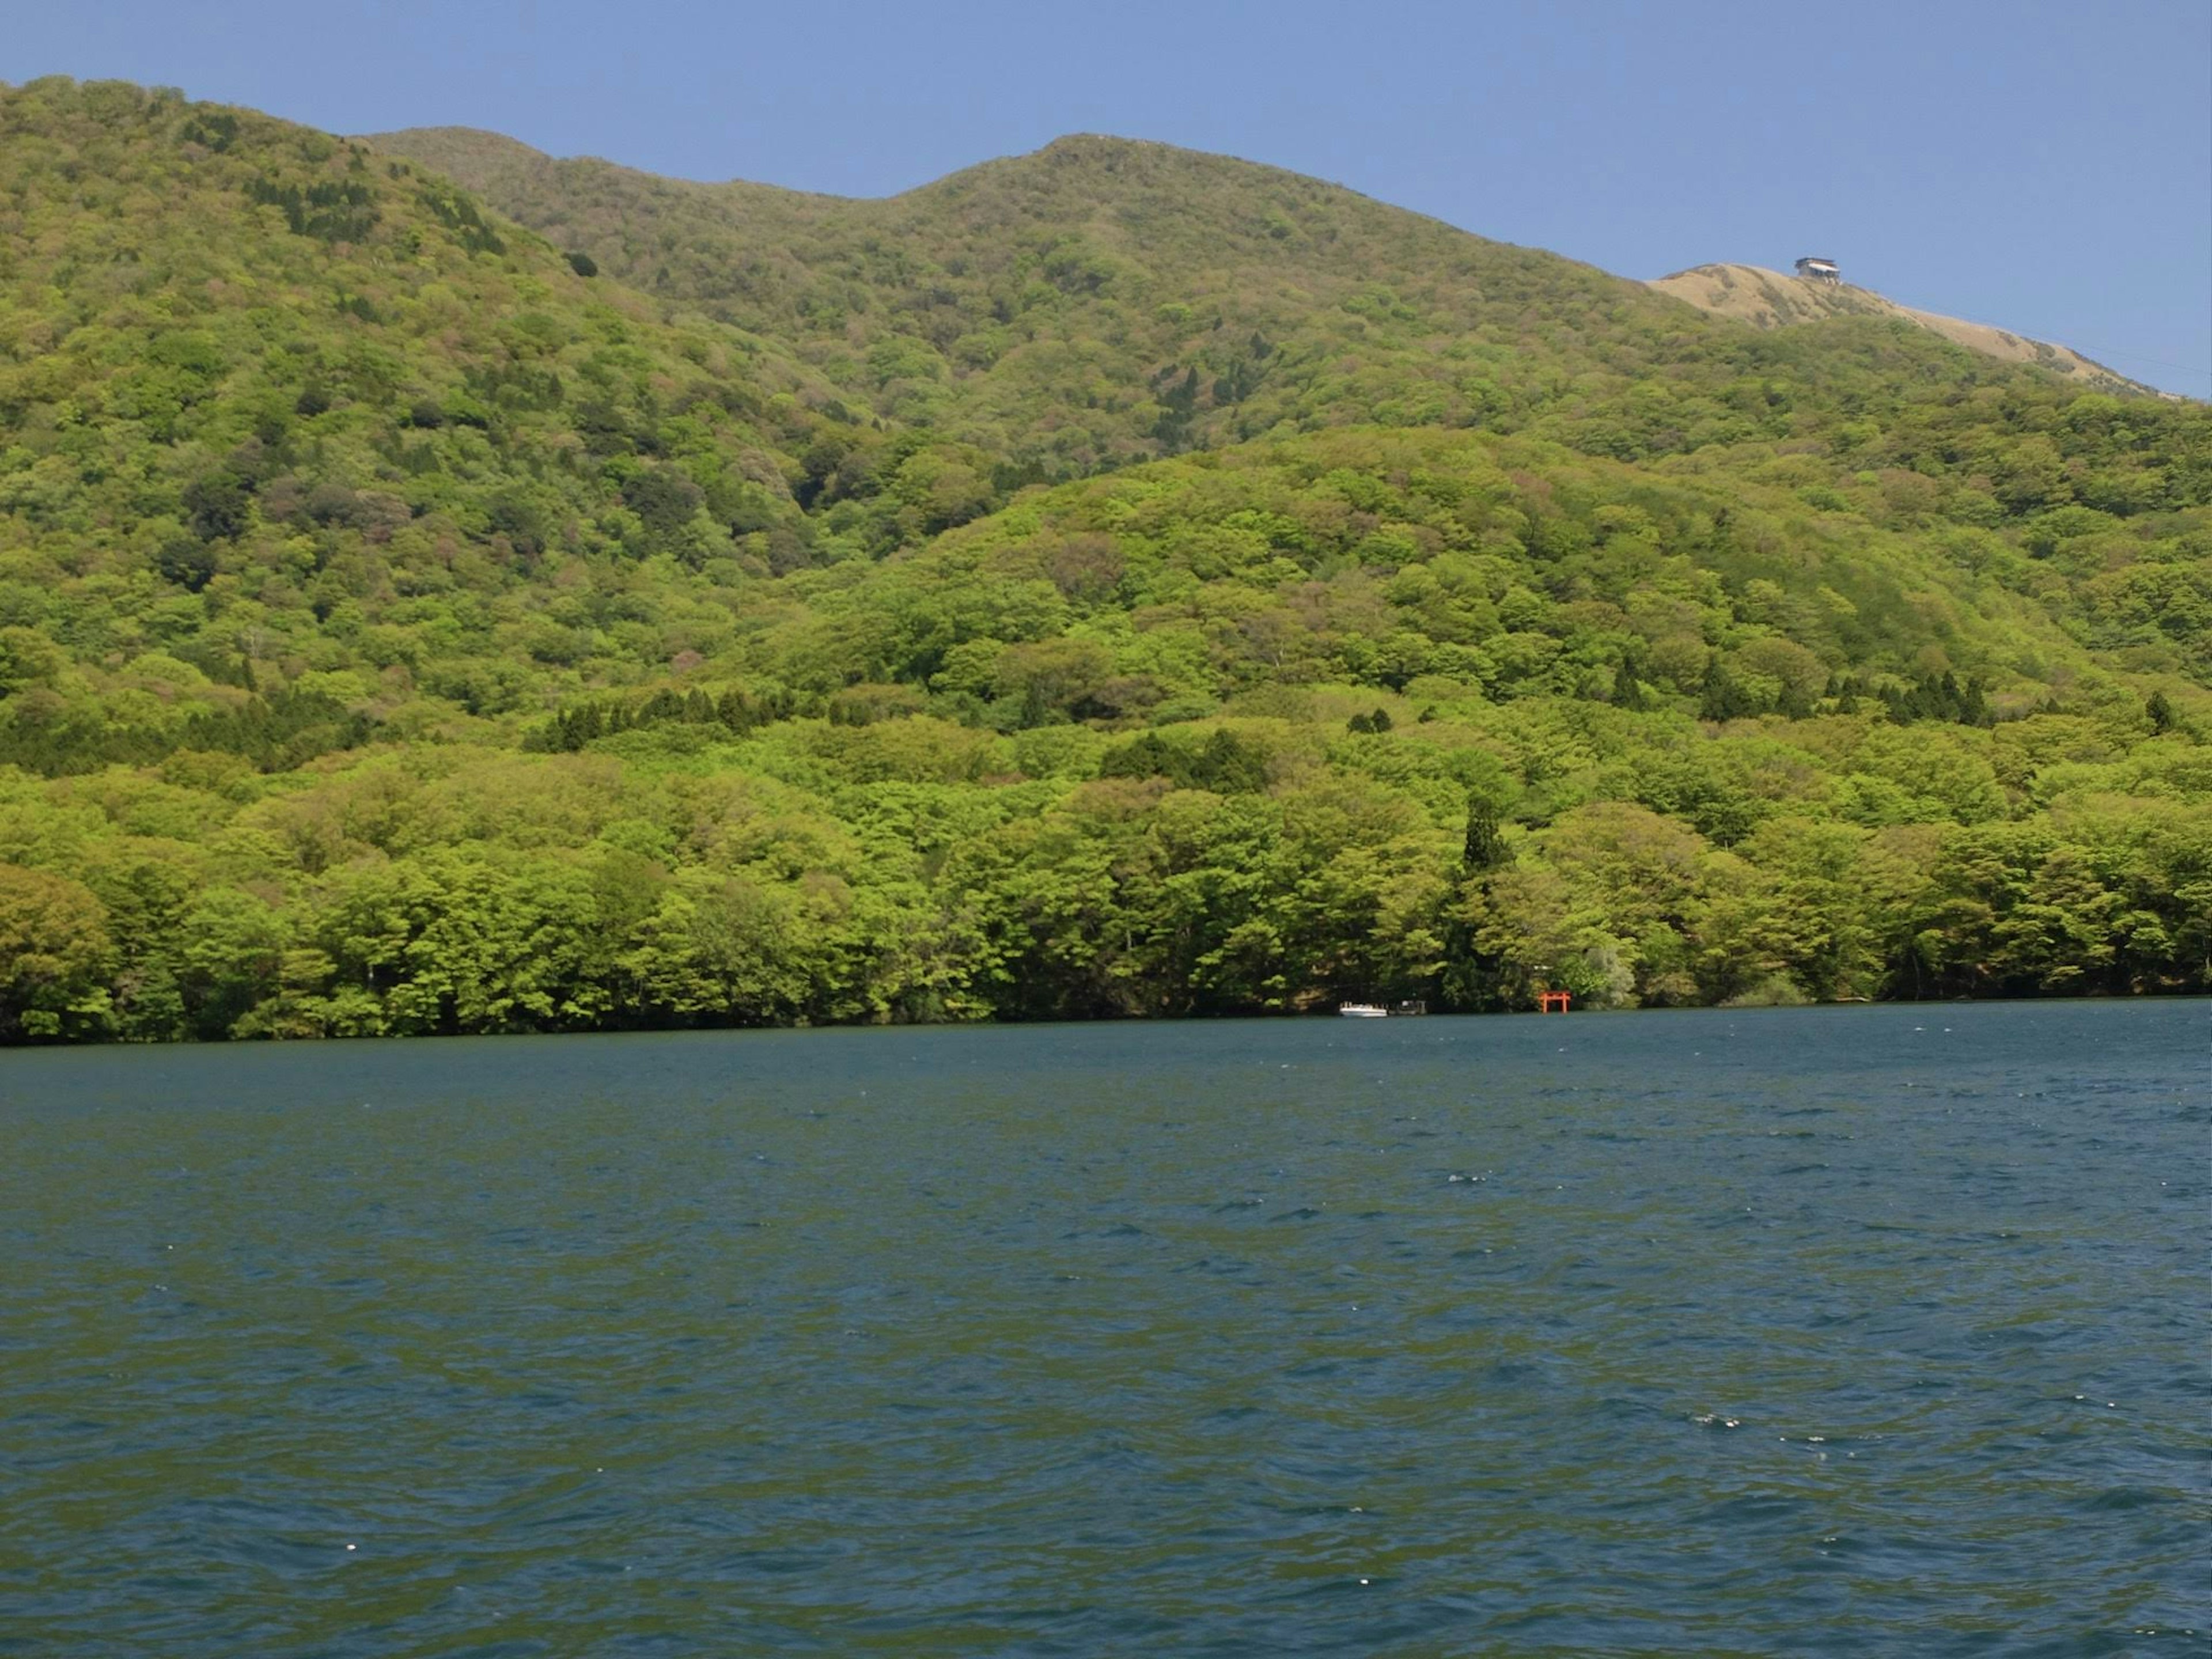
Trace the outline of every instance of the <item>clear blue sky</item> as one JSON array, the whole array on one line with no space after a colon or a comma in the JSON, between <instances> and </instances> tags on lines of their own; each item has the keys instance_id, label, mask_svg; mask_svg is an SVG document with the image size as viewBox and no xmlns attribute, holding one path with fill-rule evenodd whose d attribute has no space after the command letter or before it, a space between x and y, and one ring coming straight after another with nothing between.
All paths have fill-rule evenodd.
<instances>
[{"instance_id":1,"label":"clear blue sky","mask_svg":"<svg viewBox=\"0 0 2212 1659\"><path fill-rule=\"evenodd\" d=\"M712 0L19 0L0 38L0 80L59 73L172 85L346 133L437 123L490 127L559 155L592 154L681 177L748 179L845 194L882 195L1069 131L1101 131L1234 154L1324 177L1495 238L1553 249L1633 276L1720 259L1782 266L1800 252L1834 253L1850 278L1905 302L2066 342L2154 385L2212 397L2212 0L1530 0L1516 4L1121 0L1076 8L1047 1Z\"/></svg>"}]
</instances>

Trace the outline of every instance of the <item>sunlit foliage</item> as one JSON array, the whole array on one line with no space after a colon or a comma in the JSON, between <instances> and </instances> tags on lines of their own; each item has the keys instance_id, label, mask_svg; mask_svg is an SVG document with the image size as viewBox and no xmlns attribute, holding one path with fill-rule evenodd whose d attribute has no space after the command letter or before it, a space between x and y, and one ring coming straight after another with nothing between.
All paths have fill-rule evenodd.
<instances>
[{"instance_id":1,"label":"sunlit foliage","mask_svg":"<svg viewBox=\"0 0 2212 1659\"><path fill-rule=\"evenodd\" d=\"M1416 995L1441 1008L1521 1007L1550 985L1598 1006L2212 988L2212 422L2201 405L2103 395L1856 319L1760 336L1551 256L1496 246L1289 174L1146 146L1074 140L878 204L678 185L449 137L383 149L135 88L49 81L0 91L0 1041L428 1033L784 1022L1231 1013Z\"/></svg>"}]
</instances>

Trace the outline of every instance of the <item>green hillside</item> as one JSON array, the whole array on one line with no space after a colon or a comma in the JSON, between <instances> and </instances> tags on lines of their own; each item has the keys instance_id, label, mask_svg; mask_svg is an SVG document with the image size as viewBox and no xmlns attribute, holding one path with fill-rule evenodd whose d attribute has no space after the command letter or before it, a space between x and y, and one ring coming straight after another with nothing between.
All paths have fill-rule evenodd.
<instances>
[{"instance_id":1,"label":"green hillside","mask_svg":"<svg viewBox=\"0 0 2212 1659\"><path fill-rule=\"evenodd\" d=\"M878 204L676 183L447 131L360 143L133 87L41 82L0 95L0 1038L296 1036L828 1020L1246 1012L1407 994L1446 1007L1518 1007L1547 982L1600 1004L2207 988L2212 902L2212 419L2202 405L2083 393L2057 376L1976 357L1906 325L1850 319L1763 336L1554 256L1501 246L1292 174L1149 145L1074 139Z\"/></svg>"},{"instance_id":2,"label":"green hillside","mask_svg":"<svg viewBox=\"0 0 2212 1659\"><path fill-rule=\"evenodd\" d=\"M9 231L0 254L0 615L65 648L65 666L17 633L15 674L51 694L13 707L0 759L133 758L166 745L185 719L238 702L207 687L265 682L294 696L394 704L412 690L479 714L514 707L530 672L574 649L550 634L543 579L564 558L600 568L769 569L809 561L817 529L793 501L797 453L838 428L817 378L783 353L725 329L670 328L636 295L578 276L555 251L409 164L244 112L197 107L129 88L42 83L0 97L0 189ZM704 641L731 625L711 605L689 617ZM379 714L436 724L441 709L390 707ZM656 632L639 660L658 670L669 656Z\"/></svg>"},{"instance_id":3,"label":"green hillside","mask_svg":"<svg viewBox=\"0 0 2212 1659\"><path fill-rule=\"evenodd\" d=\"M493 136L435 129L369 141L465 179L507 211L643 289L795 343L811 363L883 414L1055 470L1082 469L1289 428L1376 420L1400 425L1525 419L1534 409L1618 387L1622 377L1677 359L1717 332L1702 317L1584 265L1480 239L1313 179L1228 159L1103 137L1065 138L1036 155L991 162L887 201L846 201L743 184L706 185L656 179L596 161L556 161Z\"/></svg>"},{"instance_id":4,"label":"green hillside","mask_svg":"<svg viewBox=\"0 0 2212 1659\"><path fill-rule=\"evenodd\" d=\"M1905 321L1844 315L1791 331L1757 331L1557 256L1493 243L1322 183L1243 161L1114 139L1075 137L883 201L846 201L748 184L703 185L656 178L595 161L556 161L497 135L437 128L374 140L464 178L498 206L662 300L672 315L710 313L781 340L899 434L865 453L819 445L801 495L878 555L990 509L1027 478L1078 476L1135 459L1361 422L1523 434L1616 460L1789 481L1814 506L1851 510L1898 530L1954 532L1949 556L1984 567L1991 551L1960 551L1983 532L2043 562L2032 584L2084 643L2133 647L2137 665L2205 675L2202 564L2178 555L2169 510L2199 507L2212 493L2205 406L2084 392L2076 378L1995 362Z\"/></svg>"},{"instance_id":5,"label":"green hillside","mask_svg":"<svg viewBox=\"0 0 2212 1659\"><path fill-rule=\"evenodd\" d=\"M1769 336L1559 256L1489 241L1336 186L1229 158L1096 136L1064 138L1032 155L993 161L887 200L843 200L744 183L708 185L659 178L593 160L557 161L495 134L428 128L368 140L461 179L503 210L643 290L788 342L860 402L1018 460L1063 472L1267 434L1366 422L1529 431L1626 460L1765 441L1800 443L1847 423L1858 467L1896 462L1921 470L1943 439L1986 424L1990 409L1952 407L1986 387L2039 401L2077 396L2080 377L2014 375L1912 325L1872 314ZM1869 417L1886 426L1911 404L1907 431L1870 443Z\"/></svg>"}]
</instances>

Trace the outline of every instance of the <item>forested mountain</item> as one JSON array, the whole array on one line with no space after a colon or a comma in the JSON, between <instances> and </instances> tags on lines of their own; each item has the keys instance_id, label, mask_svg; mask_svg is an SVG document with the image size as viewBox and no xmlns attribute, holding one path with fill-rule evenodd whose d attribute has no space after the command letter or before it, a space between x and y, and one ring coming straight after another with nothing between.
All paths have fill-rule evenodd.
<instances>
[{"instance_id":1,"label":"forested mountain","mask_svg":"<svg viewBox=\"0 0 2212 1659\"><path fill-rule=\"evenodd\" d=\"M388 135L372 142L453 173L511 213L640 288L794 343L830 377L879 411L1060 471L1262 434L1284 424L1524 422L1532 410L1610 390L1659 363L1681 372L1711 326L1621 280L1551 255L1494 244L1316 180L1240 161L1107 137L1067 137L1032 155L994 161L887 201L844 201L743 184L706 185L652 178L596 161L556 161L491 136L442 130Z\"/></svg>"},{"instance_id":2,"label":"forested mountain","mask_svg":"<svg viewBox=\"0 0 2212 1659\"><path fill-rule=\"evenodd\" d=\"M1767 343L1655 297L1654 289L1545 252L1495 243L1317 180L1228 158L1095 136L1066 137L1033 155L993 161L888 200L843 200L744 183L709 185L654 177L594 160L555 160L505 137L463 129L421 129L368 140L459 179L501 210L644 290L792 343L858 402L1058 471L1315 426L1373 422L1536 431L1625 459L1825 425L1864 398L1918 400L1974 360L1942 352L1920 328L1839 329ZM1915 314L1852 289L1814 296L1823 315L1887 324ZM1746 405L1744 378L1765 374L1790 381L1788 417ZM2123 390L2126 383L2067 354L2079 389ZM1729 320L1741 311L1700 289L1683 296Z\"/></svg>"},{"instance_id":3,"label":"forested mountain","mask_svg":"<svg viewBox=\"0 0 2212 1659\"><path fill-rule=\"evenodd\" d=\"M672 182L447 130L356 142L130 86L46 81L0 92L0 1036L161 1038L1300 1009L1348 995L1426 995L1438 1007L1516 1007L1547 982L1599 1004L2206 988L2212 914L2212 423L2203 405L2094 392L1877 317L1759 332L1554 256L1499 246L1292 174L1152 145L1076 138L878 204Z\"/></svg>"}]
</instances>

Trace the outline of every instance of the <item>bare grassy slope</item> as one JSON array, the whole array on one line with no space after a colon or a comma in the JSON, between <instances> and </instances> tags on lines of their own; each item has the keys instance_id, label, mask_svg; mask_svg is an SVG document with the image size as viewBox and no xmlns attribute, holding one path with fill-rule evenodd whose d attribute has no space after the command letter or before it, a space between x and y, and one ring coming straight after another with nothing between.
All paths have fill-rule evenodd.
<instances>
[{"instance_id":1,"label":"bare grassy slope","mask_svg":"<svg viewBox=\"0 0 2212 1659\"><path fill-rule=\"evenodd\" d=\"M1711 313L1741 320L1764 330L1794 325L1842 316L1876 317L1909 321L1966 348L2006 362L2028 364L2077 378L2096 391L2149 391L2065 346L2032 339L2005 330L1898 305L1879 294L1848 284L1829 285L1747 264L1717 264L1694 267L1651 282L1649 286Z\"/></svg>"}]
</instances>

